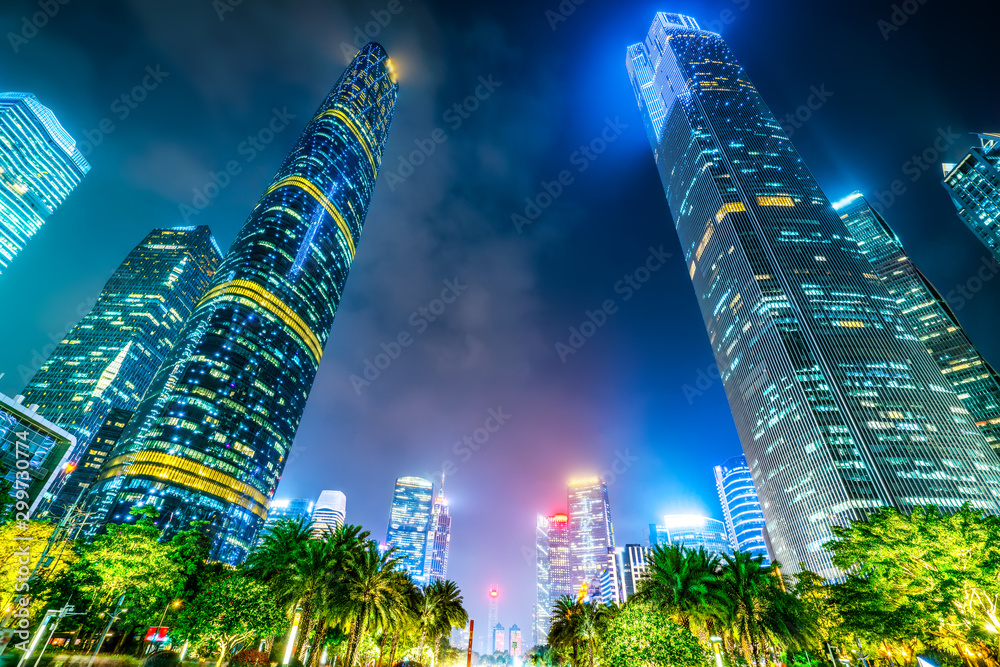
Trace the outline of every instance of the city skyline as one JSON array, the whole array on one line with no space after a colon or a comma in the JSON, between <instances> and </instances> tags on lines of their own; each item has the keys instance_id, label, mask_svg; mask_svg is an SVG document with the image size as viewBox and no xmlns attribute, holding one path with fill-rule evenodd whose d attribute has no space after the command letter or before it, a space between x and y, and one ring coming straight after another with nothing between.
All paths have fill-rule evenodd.
<instances>
[{"instance_id":1,"label":"city skyline","mask_svg":"<svg viewBox=\"0 0 1000 667\"><path fill-rule=\"evenodd\" d=\"M360 254L277 495L314 498L324 488L342 488L352 499L351 519L378 535L385 521L387 489L400 474L436 480L447 466L449 511L455 522L449 576L461 583L479 630L487 584L499 582L512 617L527 635L534 596L534 518L566 510L557 487L573 477L607 474L618 544L645 542L647 524L670 510L721 517L710 467L741 452L675 236L663 223L666 209L620 56L658 10L684 12L722 33L827 193L838 196L859 188L892 225L917 265L941 291L988 363L1000 359L993 336L998 281L975 276L988 252L962 222L941 185L940 162L959 162L979 133L997 130L986 113L994 93L971 100L980 66L946 72L925 45L973 38L983 28L964 10L926 5L887 40L877 26L889 10L856 2L839 7L694 2L624 7L585 5L552 28L542 6L516 5L499 12L472 6L408 6L374 37L389 49L401 72L401 104L383 171ZM202 6L180 3L175 17L154 7L133 8L116 18L69 5L15 55L8 89L34 92L83 149L93 169L0 277L0 295L18 320L0 352L0 390L12 397L85 310L134 243L152 228L207 223L225 249L330 83L354 54L354 28L371 21L370 6L239 7L223 21ZM564 363L553 349L611 297L618 310ZM520 233L510 220L565 170L575 180ZM614 287L662 244L671 257L627 302ZM111 104L159 66L167 75L124 120ZM359 394L349 382L382 354L391 362ZM446 139L409 174L410 156L437 127ZM602 134L617 137L579 173L580 150ZM936 144L941 155L913 182L913 158ZM459 296L438 315L445 281L459 285ZM511 416L498 431L486 431L489 409ZM122 35L120 52L107 54L100 35ZM190 27L207 35L194 47L178 37ZM805 36L797 25L828 25L830 34ZM20 25L23 7L1 10L9 25ZM477 109L444 115L472 95ZM391 357L402 332L414 340ZM86 16L95 31L72 30ZM896 179L906 193L892 195Z\"/></svg>"}]
</instances>

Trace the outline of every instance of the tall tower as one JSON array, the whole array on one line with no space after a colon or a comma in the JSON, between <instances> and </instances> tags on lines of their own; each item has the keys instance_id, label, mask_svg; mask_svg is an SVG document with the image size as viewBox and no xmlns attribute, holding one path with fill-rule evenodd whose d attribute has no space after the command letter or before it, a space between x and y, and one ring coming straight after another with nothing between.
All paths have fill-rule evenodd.
<instances>
[{"instance_id":1,"label":"tall tower","mask_svg":"<svg viewBox=\"0 0 1000 667\"><path fill-rule=\"evenodd\" d=\"M860 193L856 192L834 204L860 249L901 309L902 315L919 341L928 351L968 411L970 418L979 428L994 451L1000 450L1000 378L971 342L948 304L907 255L897 237L882 217L874 210Z\"/></svg>"},{"instance_id":2,"label":"tall tower","mask_svg":"<svg viewBox=\"0 0 1000 667\"><path fill-rule=\"evenodd\" d=\"M553 599L551 593L550 570L549 519L543 515L539 514L536 520L535 566L536 574L536 601L532 616L533 620L532 631L532 646L547 644L546 639L551 623L551 611Z\"/></svg>"},{"instance_id":3,"label":"tall tower","mask_svg":"<svg viewBox=\"0 0 1000 667\"><path fill-rule=\"evenodd\" d=\"M346 496L343 492L335 490L323 490L315 503L311 516L313 521L312 536L318 537L326 533L331 532L344 525L346 517Z\"/></svg>"},{"instance_id":4,"label":"tall tower","mask_svg":"<svg viewBox=\"0 0 1000 667\"><path fill-rule=\"evenodd\" d=\"M450 539L451 519L447 502L444 493L444 475L442 475L442 481L440 489L433 503L425 553L424 571L427 578L427 583L446 579L450 546Z\"/></svg>"},{"instance_id":5,"label":"tall tower","mask_svg":"<svg viewBox=\"0 0 1000 667\"><path fill-rule=\"evenodd\" d=\"M829 579L840 576L822 545L831 538L830 525L843 525L875 508L894 505L905 511L920 503L952 508L964 504L995 513L1000 485L1000 462L903 318L899 308L865 258L722 37L701 29L692 17L658 13L645 41L627 48L626 63L740 438L759 494L775 558L795 573L799 563Z\"/></svg>"},{"instance_id":6,"label":"tall tower","mask_svg":"<svg viewBox=\"0 0 1000 667\"><path fill-rule=\"evenodd\" d=\"M178 337L186 320L204 294L223 256L207 226L153 230L130 252L105 285L94 306L66 336L28 383L23 393L29 403L39 404L38 412L75 435L78 443L70 458L77 465L75 475L84 474L85 469L79 465L93 438L114 409L134 411ZM51 516L60 517L64 503L60 500L48 509ZM71 492L70 505L77 498ZM122 415L117 415L116 424L121 422Z\"/></svg>"},{"instance_id":7,"label":"tall tower","mask_svg":"<svg viewBox=\"0 0 1000 667\"><path fill-rule=\"evenodd\" d=\"M943 165L944 176L943 185L951 197L960 218L990 251L996 260L1000 260L1000 134L994 133L979 133L980 146L973 146L959 163Z\"/></svg>"},{"instance_id":8,"label":"tall tower","mask_svg":"<svg viewBox=\"0 0 1000 667\"><path fill-rule=\"evenodd\" d=\"M571 595L575 595L578 589L584 584L591 586L605 568L614 569L614 541L607 487L598 477L570 481L568 489L570 577Z\"/></svg>"},{"instance_id":9,"label":"tall tower","mask_svg":"<svg viewBox=\"0 0 1000 667\"><path fill-rule=\"evenodd\" d=\"M240 562L253 544L290 451L338 307L373 192L398 91L391 63L382 47L371 42L360 51L309 122L246 221L202 300L197 305L97 483L108 521L127 522L134 504L158 507L168 532L186 527L193 520L210 520L214 542L212 558L229 563Z\"/></svg>"},{"instance_id":10,"label":"tall tower","mask_svg":"<svg viewBox=\"0 0 1000 667\"><path fill-rule=\"evenodd\" d=\"M398 550L397 555L403 558L401 565L420 586L428 583L425 568L426 551L428 542L427 535L431 528L431 518L433 490L431 481L418 477L403 477L396 480L386 540L387 545Z\"/></svg>"},{"instance_id":11,"label":"tall tower","mask_svg":"<svg viewBox=\"0 0 1000 667\"><path fill-rule=\"evenodd\" d=\"M80 182L90 169L75 141L60 124L51 110L41 104L34 95L28 93L0 92L0 186L0 245L0 275L31 237Z\"/></svg>"},{"instance_id":12,"label":"tall tower","mask_svg":"<svg viewBox=\"0 0 1000 667\"><path fill-rule=\"evenodd\" d=\"M721 465L714 467L714 474L725 521L725 526L732 549L751 553L754 556L762 556L766 564L770 562L767 546L766 527L759 500L745 456L739 456L728 459Z\"/></svg>"},{"instance_id":13,"label":"tall tower","mask_svg":"<svg viewBox=\"0 0 1000 667\"><path fill-rule=\"evenodd\" d=\"M499 623L499 591L496 586L492 586L489 591L489 612L487 628L492 640L493 635L492 634L493 631Z\"/></svg>"}]
</instances>

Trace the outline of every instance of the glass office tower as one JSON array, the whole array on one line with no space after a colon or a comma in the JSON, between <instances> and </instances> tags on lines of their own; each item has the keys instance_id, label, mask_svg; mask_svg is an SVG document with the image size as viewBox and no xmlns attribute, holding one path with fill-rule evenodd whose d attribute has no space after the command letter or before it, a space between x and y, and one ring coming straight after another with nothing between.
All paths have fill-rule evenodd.
<instances>
[{"instance_id":1,"label":"glass office tower","mask_svg":"<svg viewBox=\"0 0 1000 667\"><path fill-rule=\"evenodd\" d=\"M533 644L538 645L547 644L547 638L552 621L551 614L552 607L560 597L576 595L577 590L572 583L570 553L570 519L568 515L560 513L550 516L538 515L536 521L536 601L533 613Z\"/></svg>"},{"instance_id":2,"label":"glass office tower","mask_svg":"<svg viewBox=\"0 0 1000 667\"><path fill-rule=\"evenodd\" d=\"M400 567L409 573L418 584L422 585L427 583L425 568L426 551L428 543L428 533L431 527L432 498L432 482L418 477L403 477L396 480L386 540L386 544L397 549L396 555L402 558Z\"/></svg>"},{"instance_id":3,"label":"glass office tower","mask_svg":"<svg viewBox=\"0 0 1000 667\"><path fill-rule=\"evenodd\" d=\"M765 563L770 562L766 541L766 527L758 496L755 488L750 470L744 456L729 458L720 466L714 466L714 474L725 521L726 529L733 549L748 552L755 556L762 556Z\"/></svg>"},{"instance_id":4,"label":"glass office tower","mask_svg":"<svg viewBox=\"0 0 1000 667\"><path fill-rule=\"evenodd\" d=\"M197 305L99 479L100 502L109 522L133 521L132 506L149 504L159 508L168 535L195 520L210 520L214 542L212 558L233 564L245 557L267 515L268 505L288 456L327 341L372 196L398 90L391 63L382 47L372 42L359 52L307 125L248 218L202 300Z\"/></svg>"},{"instance_id":5,"label":"glass office tower","mask_svg":"<svg viewBox=\"0 0 1000 667\"><path fill-rule=\"evenodd\" d=\"M733 550L726 524L714 518L687 514L664 515L662 524L650 524L650 546L664 546L673 544L694 550L702 548L713 554L732 554Z\"/></svg>"},{"instance_id":6,"label":"glass office tower","mask_svg":"<svg viewBox=\"0 0 1000 667\"><path fill-rule=\"evenodd\" d=\"M775 558L794 573L800 564L830 579L839 575L822 545L831 538L830 524L843 525L874 508L890 505L906 510L927 503L951 510L966 503L988 512L998 512L1000 462L939 369L914 336L895 303L725 42L718 35L701 30L691 17L662 13L657 14L645 41L627 48L626 63L735 422L759 495Z\"/></svg>"},{"instance_id":7,"label":"glass office tower","mask_svg":"<svg viewBox=\"0 0 1000 667\"><path fill-rule=\"evenodd\" d=\"M30 93L0 92L0 201L0 275L32 236L80 182L90 168L74 140L59 123L54 114Z\"/></svg>"},{"instance_id":8,"label":"glass office tower","mask_svg":"<svg viewBox=\"0 0 1000 667\"><path fill-rule=\"evenodd\" d=\"M331 533L344 525L346 518L346 496L343 492L336 490L323 490L319 496L311 513L313 524L311 534L315 537L319 537L327 533ZM310 507L314 506L310 502Z\"/></svg>"},{"instance_id":9,"label":"glass office tower","mask_svg":"<svg viewBox=\"0 0 1000 667\"><path fill-rule=\"evenodd\" d=\"M979 134L980 146L971 148L968 154L957 163L943 165L944 176L943 185L950 195L960 217L963 221L989 249L995 259L1000 260L1000 133L983 133Z\"/></svg>"},{"instance_id":10,"label":"glass office tower","mask_svg":"<svg viewBox=\"0 0 1000 667\"><path fill-rule=\"evenodd\" d=\"M435 498L433 503L425 553L424 569L428 584L440 580L447 580L447 572L450 549L450 538L451 520L448 504L443 492L443 478L442 486Z\"/></svg>"},{"instance_id":11,"label":"glass office tower","mask_svg":"<svg viewBox=\"0 0 1000 667\"><path fill-rule=\"evenodd\" d=\"M39 413L76 435L77 446L70 459L77 463L113 409L134 411L177 338L186 320L206 291L223 255L207 226L191 227L153 230L130 252L105 285L94 306L66 336L31 379L24 390L26 401L39 405Z\"/></svg>"},{"instance_id":12,"label":"glass office tower","mask_svg":"<svg viewBox=\"0 0 1000 667\"><path fill-rule=\"evenodd\" d=\"M1000 451L1000 378L972 344L950 307L929 281L916 267L889 226L860 193L856 192L833 204L865 257L869 259L875 271L899 306L903 316L920 342L929 352L992 448Z\"/></svg>"},{"instance_id":13,"label":"glass office tower","mask_svg":"<svg viewBox=\"0 0 1000 667\"><path fill-rule=\"evenodd\" d=\"M591 586L605 568L614 568L613 550L614 541L607 487L598 477L570 481L568 489L570 578L571 595L583 584Z\"/></svg>"}]
</instances>

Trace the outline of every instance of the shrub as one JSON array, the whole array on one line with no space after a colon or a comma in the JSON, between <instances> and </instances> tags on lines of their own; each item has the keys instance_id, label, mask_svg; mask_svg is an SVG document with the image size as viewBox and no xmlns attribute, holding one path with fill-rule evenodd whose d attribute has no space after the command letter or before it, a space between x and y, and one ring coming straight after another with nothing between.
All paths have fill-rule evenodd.
<instances>
[{"instance_id":1,"label":"shrub","mask_svg":"<svg viewBox=\"0 0 1000 667\"><path fill-rule=\"evenodd\" d=\"M230 664L234 667L268 667L270 663L268 654L254 649L244 649L231 658Z\"/></svg>"},{"instance_id":2,"label":"shrub","mask_svg":"<svg viewBox=\"0 0 1000 667\"><path fill-rule=\"evenodd\" d=\"M633 667L640 664L646 667L703 667L711 662L711 656L700 644L691 632L673 621L650 605L633 603L627 605L609 622L604 634L604 654L612 667Z\"/></svg>"},{"instance_id":3,"label":"shrub","mask_svg":"<svg viewBox=\"0 0 1000 667\"><path fill-rule=\"evenodd\" d=\"M173 651L165 650L160 650L152 653L146 657L142 664L142 667L179 667L180 663L180 658L179 654Z\"/></svg>"}]
</instances>

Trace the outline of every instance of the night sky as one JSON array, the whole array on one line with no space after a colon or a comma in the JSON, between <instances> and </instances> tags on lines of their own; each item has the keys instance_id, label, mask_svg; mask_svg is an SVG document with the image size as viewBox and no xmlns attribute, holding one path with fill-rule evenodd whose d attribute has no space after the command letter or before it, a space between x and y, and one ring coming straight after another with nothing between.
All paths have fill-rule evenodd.
<instances>
[{"instance_id":1,"label":"night sky","mask_svg":"<svg viewBox=\"0 0 1000 667\"><path fill-rule=\"evenodd\" d=\"M277 496L316 496L323 488L346 492L349 518L384 540L394 478L405 475L437 476L447 460L457 469L446 484L453 520L450 575L462 587L471 616L485 625L489 585L501 587L501 623L517 623L530 642L535 514L564 511L568 478L624 468L608 477L617 544L645 543L648 524L667 512L696 512L721 517L710 467L741 451L721 383L702 380L700 396L687 392L714 363L625 68L625 47L644 38L656 11L686 12L724 35L779 120L804 105L816 89L829 97L791 137L831 200L858 188L871 195L901 179L907 192L879 206L918 265L944 294L967 282L987 252L958 219L940 181L940 160L954 161L974 140L969 131L1000 131L1000 105L994 56L996 13L987 16L985 3L906 0L912 15L886 39L877 21L891 21L892 3L879 1L795 2L752 0L659 3L586 0L560 17L558 0L512 0L501 2L184 0L101 3L70 0L33 37L10 44L38 3L8 0L0 10L2 90L34 92L80 143L92 136L89 175L1 277L0 391L12 396L93 299L126 253L153 227L208 223L226 250L287 151L354 53L355 28L365 29L387 48L400 74L400 95L376 191L333 331ZM1000 365L998 279L958 309L958 316L987 360ZM565 169L574 178L533 223L518 230L510 219ZM556 347L609 298L617 308L582 348L562 360ZM404 331L414 339L370 385L357 387L350 380ZM242 171L195 215L183 211L229 160L238 160ZM491 409L510 416L477 450L457 455L454 444L483 426ZM620 282L661 249L672 256L631 296ZM241 143L267 126L275 111L295 117L252 157ZM950 130L959 137L925 172L909 160ZM399 166L437 127L447 138L410 173ZM134 108L116 100L149 78L147 66L161 79ZM605 131L614 141L592 159L577 151ZM433 302L450 283L461 293L443 312ZM453 110L480 87L471 112Z\"/></svg>"}]
</instances>

